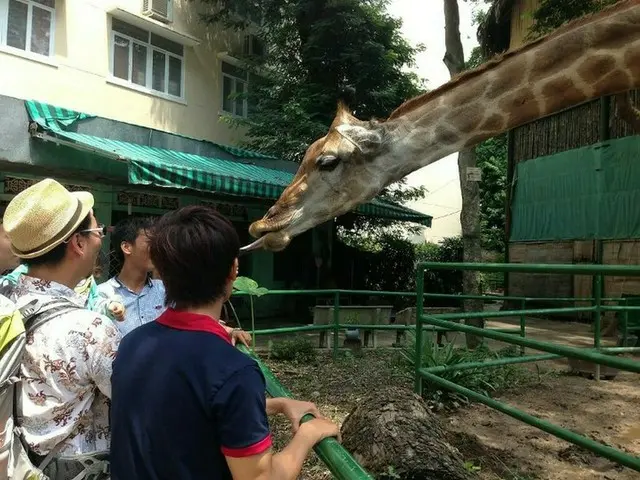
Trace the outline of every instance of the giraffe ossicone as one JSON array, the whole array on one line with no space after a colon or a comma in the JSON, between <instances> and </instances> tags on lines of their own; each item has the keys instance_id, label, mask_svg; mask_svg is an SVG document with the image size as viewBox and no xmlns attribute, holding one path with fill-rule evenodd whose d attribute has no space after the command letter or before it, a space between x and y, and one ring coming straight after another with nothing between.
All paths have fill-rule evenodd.
<instances>
[{"instance_id":1,"label":"giraffe ossicone","mask_svg":"<svg viewBox=\"0 0 640 480\"><path fill-rule=\"evenodd\" d=\"M249 233L258 240L243 248L243 252L261 248L276 251L286 248L291 239L307 230L341 215L374 198L382 189L412 172L444 157L523 124L602 96L621 94L640 87L640 0L623 0L599 13L579 19L542 38L500 56L471 71L465 72L437 89L404 102L385 120L365 121L355 118L344 103L339 102L336 114L327 134L310 145L293 180L263 218L250 224Z\"/></svg>"}]
</instances>

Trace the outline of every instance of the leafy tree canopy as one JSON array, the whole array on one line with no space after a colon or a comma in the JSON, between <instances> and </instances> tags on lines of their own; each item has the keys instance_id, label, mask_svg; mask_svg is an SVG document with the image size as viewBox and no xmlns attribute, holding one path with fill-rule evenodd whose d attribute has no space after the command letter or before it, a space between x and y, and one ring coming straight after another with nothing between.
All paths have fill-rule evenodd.
<instances>
[{"instance_id":1,"label":"leafy tree canopy","mask_svg":"<svg viewBox=\"0 0 640 480\"><path fill-rule=\"evenodd\" d=\"M250 107L249 118L226 118L227 122L245 127L248 131L245 147L299 163L309 144L325 134L334 117L338 99L347 96L348 104L359 118L384 118L404 101L424 91L423 81L406 69L414 65L415 56L423 47L413 47L400 34L401 21L390 16L386 11L388 0L200 0L206 8L201 19L210 25L236 29L253 29L268 47L266 55L242 57L250 73L250 85L247 97ZM395 225L396 229L407 229L396 223L378 219L352 216L340 219L348 230L373 232L384 226ZM407 188L404 180L383 191L381 197L400 202L423 197L425 188Z\"/></svg>"},{"instance_id":2,"label":"leafy tree canopy","mask_svg":"<svg viewBox=\"0 0 640 480\"><path fill-rule=\"evenodd\" d=\"M268 53L261 57L243 58L253 73L248 96L253 111L249 119L232 119L248 128L248 147L289 160L298 161L310 143L325 134L335 114L337 101L346 89L350 90L349 105L360 118L386 117L395 107L424 90L419 79L404 69L414 65L415 54L421 49L412 46L400 35L401 22L386 13L387 0L210 0L200 0L209 6L203 17L204 21L233 28L254 28L268 47ZM257 26L246 19L262 19Z\"/></svg>"},{"instance_id":3,"label":"leafy tree canopy","mask_svg":"<svg viewBox=\"0 0 640 480\"><path fill-rule=\"evenodd\" d=\"M597 12L604 8L617 2L619 0L543 0L537 10L533 12L533 17L534 23L528 33L528 38L532 39L549 33L561 26L565 23L579 17Z\"/></svg>"}]
</instances>

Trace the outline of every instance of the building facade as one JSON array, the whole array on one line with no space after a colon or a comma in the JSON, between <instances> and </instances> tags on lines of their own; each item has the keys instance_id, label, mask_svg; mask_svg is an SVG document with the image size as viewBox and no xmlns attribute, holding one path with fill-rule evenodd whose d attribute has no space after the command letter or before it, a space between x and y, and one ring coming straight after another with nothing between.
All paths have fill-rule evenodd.
<instances>
[{"instance_id":1,"label":"building facade","mask_svg":"<svg viewBox=\"0 0 640 480\"><path fill-rule=\"evenodd\" d=\"M28 185L50 175L74 189L88 189L95 194L97 215L104 224L112 224L129 215L159 215L181 206L196 203L213 205L232 219L243 242L249 242L248 225L262 216L291 180L299 165L235 147L243 139L244 131L230 127L226 119L250 114L246 100L234 96L249 89L249 77L239 58L245 53L259 53L263 47L254 34L204 25L199 18L201 3L185 0L0 0L0 207ZM241 274L250 276L268 288L288 288L293 284L314 288L315 272L305 276L296 273L299 262L291 252L308 257L310 270L325 261L313 261L318 252L331 252L333 228L327 224L295 239L289 253L258 252L241 261ZM430 217L393 204L376 200L359 208L357 213L430 224ZM266 309L287 303L269 298L259 302ZM108 240L105 244L105 258L110 248Z\"/></svg>"}]
</instances>

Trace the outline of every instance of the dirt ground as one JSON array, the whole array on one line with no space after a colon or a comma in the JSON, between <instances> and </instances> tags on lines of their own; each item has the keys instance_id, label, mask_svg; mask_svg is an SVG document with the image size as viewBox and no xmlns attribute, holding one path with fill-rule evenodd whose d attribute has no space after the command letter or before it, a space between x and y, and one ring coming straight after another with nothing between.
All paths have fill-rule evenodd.
<instances>
[{"instance_id":1,"label":"dirt ground","mask_svg":"<svg viewBox=\"0 0 640 480\"><path fill-rule=\"evenodd\" d=\"M483 480L639 480L640 473L619 466L480 404L475 404L455 411L439 414L451 432L451 442L460 449L466 461L476 466L479 478ZM568 374L567 360L543 362L539 364L541 374L525 387L504 392L498 399L531 414L640 457L640 375L620 372L615 379L600 382ZM257 343L263 357L282 383L292 391L296 398L314 401L326 415L341 423L361 397L381 385L392 384L411 388L413 382L396 363L397 349L387 348L395 339L395 333L378 334L377 348L364 349L361 357L351 355L342 350L338 361L331 361L329 349L321 349L317 364L303 365L265 359L268 339L261 338ZM527 336L575 346L592 345L592 334L584 324L528 319ZM330 478L330 474L314 455L307 462L300 478L314 480ZM276 447L281 447L290 438L289 427L283 419L275 418L272 423ZM518 319L507 319L493 323L489 326L507 327L516 325ZM499 348L505 345L495 342L491 346ZM460 335L455 341L463 341Z\"/></svg>"}]
</instances>

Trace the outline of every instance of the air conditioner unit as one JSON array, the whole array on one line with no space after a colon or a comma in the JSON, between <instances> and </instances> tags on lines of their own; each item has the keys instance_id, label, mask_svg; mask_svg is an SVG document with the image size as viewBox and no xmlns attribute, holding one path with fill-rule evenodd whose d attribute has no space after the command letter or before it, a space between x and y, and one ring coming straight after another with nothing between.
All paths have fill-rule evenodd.
<instances>
[{"instance_id":1,"label":"air conditioner unit","mask_svg":"<svg viewBox=\"0 0 640 480\"><path fill-rule=\"evenodd\" d=\"M143 0L142 14L151 18L167 23L172 22L172 4L173 0Z\"/></svg>"}]
</instances>

